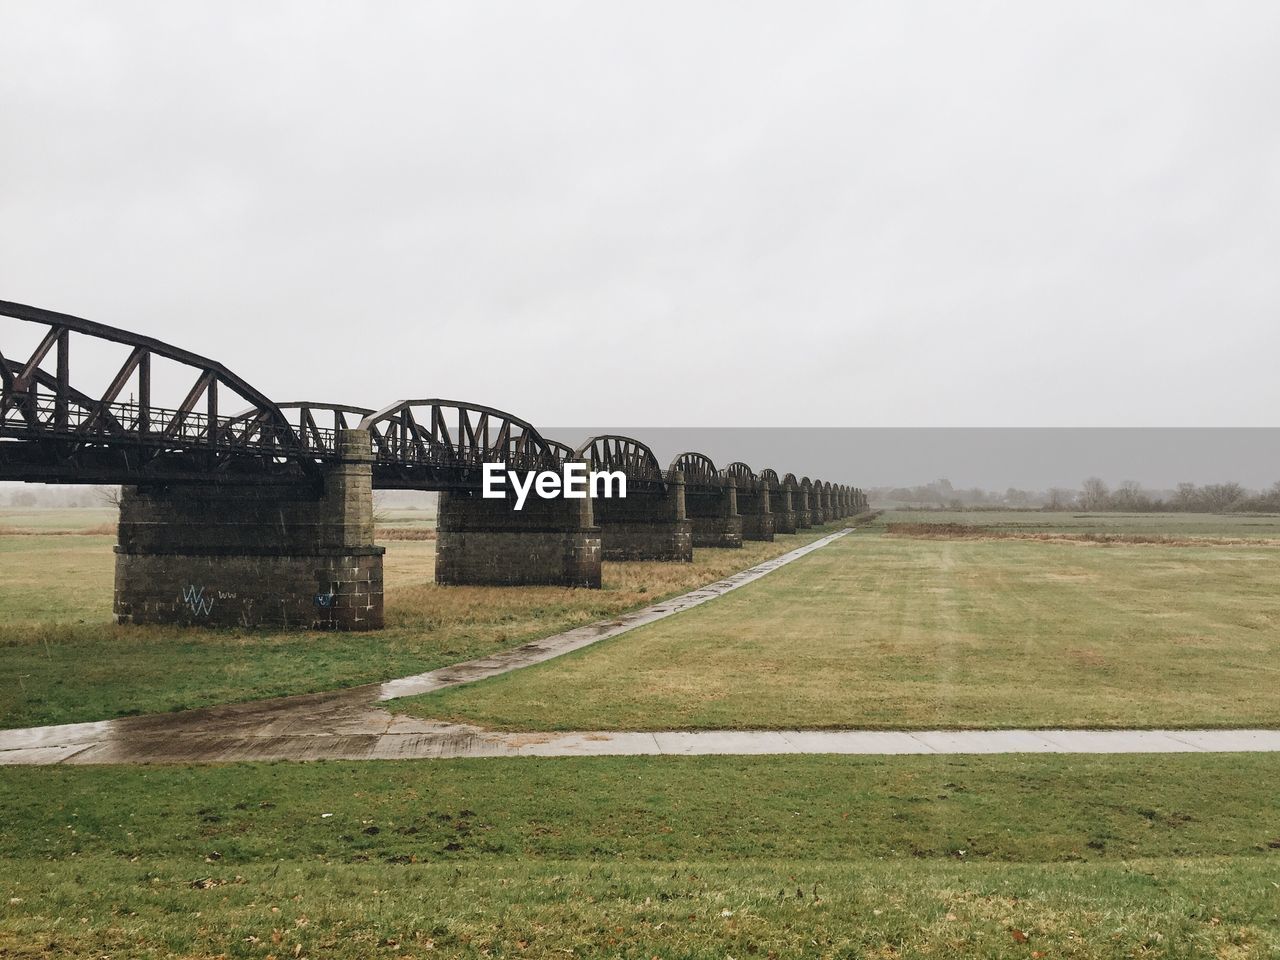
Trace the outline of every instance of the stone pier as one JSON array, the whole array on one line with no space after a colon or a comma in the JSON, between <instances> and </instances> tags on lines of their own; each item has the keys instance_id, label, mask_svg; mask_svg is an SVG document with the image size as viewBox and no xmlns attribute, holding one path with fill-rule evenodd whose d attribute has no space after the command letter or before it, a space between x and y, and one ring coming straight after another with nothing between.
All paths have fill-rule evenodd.
<instances>
[{"instance_id":1,"label":"stone pier","mask_svg":"<svg viewBox=\"0 0 1280 960\"><path fill-rule=\"evenodd\" d=\"M792 483L788 480L780 480L776 489L776 494L771 491L770 496L770 506L774 521L774 532L780 534L788 534L797 532L798 526L798 516L794 506L795 492Z\"/></svg>"},{"instance_id":2,"label":"stone pier","mask_svg":"<svg viewBox=\"0 0 1280 960\"><path fill-rule=\"evenodd\" d=\"M772 541L774 537L774 520L771 508L768 483L758 478L748 482L748 489L738 489L738 507L742 519L743 539L755 541Z\"/></svg>"},{"instance_id":3,"label":"stone pier","mask_svg":"<svg viewBox=\"0 0 1280 960\"><path fill-rule=\"evenodd\" d=\"M611 561L652 561L691 562L693 557L693 524L686 514L685 480L677 474L671 477L659 488L629 488L626 497L601 498L592 501L600 531L602 558Z\"/></svg>"},{"instance_id":4,"label":"stone pier","mask_svg":"<svg viewBox=\"0 0 1280 960\"><path fill-rule=\"evenodd\" d=\"M691 525L693 547L716 547L741 548L743 541L743 521L738 511L736 482L731 478L724 478L720 489L705 487L687 488L685 493L686 513Z\"/></svg>"},{"instance_id":5,"label":"stone pier","mask_svg":"<svg viewBox=\"0 0 1280 960\"><path fill-rule=\"evenodd\" d=\"M814 481L811 486L811 503L812 525L821 526L829 522L831 518L826 508L824 493L824 484L820 481Z\"/></svg>"},{"instance_id":6,"label":"stone pier","mask_svg":"<svg viewBox=\"0 0 1280 960\"><path fill-rule=\"evenodd\" d=\"M810 489L802 483L797 483L794 488L793 503L795 507L797 529L807 529L812 527L812 512L810 506Z\"/></svg>"},{"instance_id":7,"label":"stone pier","mask_svg":"<svg viewBox=\"0 0 1280 960\"><path fill-rule=\"evenodd\" d=\"M383 548L374 544L370 437L365 430L344 430L338 434L339 461L321 467L321 475L312 483L281 485L236 483L232 477L221 483L155 484L123 487L121 494L115 569L114 612L118 623L371 630L383 627Z\"/></svg>"},{"instance_id":8,"label":"stone pier","mask_svg":"<svg viewBox=\"0 0 1280 960\"><path fill-rule=\"evenodd\" d=\"M514 510L514 493L504 499L486 499L476 490L440 493L437 526L436 582L443 585L554 585L599 589L601 582L601 530L594 522L591 498L566 499L544 499L531 494L520 511Z\"/></svg>"}]
</instances>

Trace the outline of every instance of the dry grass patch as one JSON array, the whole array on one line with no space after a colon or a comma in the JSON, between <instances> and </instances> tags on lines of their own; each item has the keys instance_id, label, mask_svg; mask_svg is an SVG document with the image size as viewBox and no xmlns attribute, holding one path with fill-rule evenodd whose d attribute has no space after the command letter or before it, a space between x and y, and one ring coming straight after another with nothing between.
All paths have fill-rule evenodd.
<instances>
[{"instance_id":1,"label":"dry grass patch","mask_svg":"<svg viewBox=\"0 0 1280 960\"><path fill-rule=\"evenodd\" d=\"M783 535L770 542L749 542L740 549L697 549L693 563L635 562L605 562L602 572L602 590L589 590L552 586L536 587L437 586L425 568L417 582L403 584L388 594L387 615L389 628L432 631L447 628L471 638L488 637L493 650L607 618L681 594L777 556L825 534L823 530L809 535Z\"/></svg>"},{"instance_id":2,"label":"dry grass patch","mask_svg":"<svg viewBox=\"0 0 1280 960\"><path fill-rule=\"evenodd\" d=\"M1151 544L1165 546L1280 546L1280 539L1266 538L1203 536L1188 537L1153 534L1080 532L1023 532L955 522L923 523L889 522L882 527L884 535L922 539L998 539L1112 545L1120 544L1133 545Z\"/></svg>"},{"instance_id":3,"label":"dry grass patch","mask_svg":"<svg viewBox=\"0 0 1280 960\"><path fill-rule=\"evenodd\" d=\"M388 541L436 541L438 532L433 528L417 527L380 527L376 528L375 540L380 543Z\"/></svg>"},{"instance_id":4,"label":"dry grass patch","mask_svg":"<svg viewBox=\"0 0 1280 960\"><path fill-rule=\"evenodd\" d=\"M0 538L20 536L115 536L117 532L116 524L99 524L82 528L72 529L50 529L11 527L0 526Z\"/></svg>"},{"instance_id":5,"label":"dry grass patch","mask_svg":"<svg viewBox=\"0 0 1280 960\"><path fill-rule=\"evenodd\" d=\"M922 539L854 534L714 602L562 658L499 678L406 701L405 709L421 715L508 729L695 729L1280 726L1280 572L1273 547L1128 545L1072 550L1035 539Z\"/></svg>"}]
</instances>

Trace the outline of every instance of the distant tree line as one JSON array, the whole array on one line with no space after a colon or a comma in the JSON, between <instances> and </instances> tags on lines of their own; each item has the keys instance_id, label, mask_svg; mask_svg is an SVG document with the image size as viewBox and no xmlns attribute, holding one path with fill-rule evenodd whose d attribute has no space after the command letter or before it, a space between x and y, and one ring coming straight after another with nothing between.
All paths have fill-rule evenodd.
<instances>
[{"instance_id":1,"label":"distant tree line","mask_svg":"<svg viewBox=\"0 0 1280 960\"><path fill-rule=\"evenodd\" d=\"M872 506L885 507L891 506L944 510L1018 509L1054 511L1066 510L1132 512L1188 512L1211 513L1246 512L1280 512L1280 481L1263 491L1250 490L1235 482L1199 485L1181 482L1172 490L1147 490L1135 481L1124 481L1113 490L1099 477L1089 477L1076 489L1054 487L1043 491L1023 490L1011 487L1000 493L979 488L957 489L945 478L914 487L874 488L869 492Z\"/></svg>"},{"instance_id":2,"label":"distant tree line","mask_svg":"<svg viewBox=\"0 0 1280 960\"><path fill-rule=\"evenodd\" d=\"M18 508L96 508L114 504L118 496L119 487L94 485L56 486L16 483L0 486L0 505Z\"/></svg>"},{"instance_id":3,"label":"distant tree line","mask_svg":"<svg viewBox=\"0 0 1280 960\"><path fill-rule=\"evenodd\" d=\"M1078 506L1089 511L1224 513L1235 512L1280 512L1280 481L1263 491L1250 490L1235 482L1198 485L1191 483L1181 483L1172 491L1151 492L1143 489L1134 481L1125 481L1112 491L1101 478L1091 477L1085 480L1078 495Z\"/></svg>"}]
</instances>

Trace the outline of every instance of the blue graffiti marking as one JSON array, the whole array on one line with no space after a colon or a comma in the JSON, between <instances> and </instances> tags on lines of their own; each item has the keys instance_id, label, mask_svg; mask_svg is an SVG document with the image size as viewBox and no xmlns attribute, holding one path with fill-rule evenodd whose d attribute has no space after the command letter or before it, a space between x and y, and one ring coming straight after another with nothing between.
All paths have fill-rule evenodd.
<instances>
[{"instance_id":1,"label":"blue graffiti marking","mask_svg":"<svg viewBox=\"0 0 1280 960\"><path fill-rule=\"evenodd\" d=\"M189 584L183 591L183 600L190 608L193 614L200 616L208 616L213 608L213 598L204 599L204 587L197 587Z\"/></svg>"}]
</instances>

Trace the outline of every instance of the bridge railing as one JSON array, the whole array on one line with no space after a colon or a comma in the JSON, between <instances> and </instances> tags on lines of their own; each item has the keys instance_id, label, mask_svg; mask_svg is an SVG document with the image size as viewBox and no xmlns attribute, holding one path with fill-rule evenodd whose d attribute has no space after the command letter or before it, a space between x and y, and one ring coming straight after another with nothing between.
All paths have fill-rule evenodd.
<instances>
[{"instance_id":1,"label":"bridge railing","mask_svg":"<svg viewBox=\"0 0 1280 960\"><path fill-rule=\"evenodd\" d=\"M518 448L514 443L504 451L485 446L456 445L447 449L428 444L420 446L414 443L378 442L381 438L374 436L375 462L400 466L456 467L481 469L486 463L500 463L511 469L524 470L558 469L564 461L545 452Z\"/></svg>"},{"instance_id":2,"label":"bridge railing","mask_svg":"<svg viewBox=\"0 0 1280 960\"><path fill-rule=\"evenodd\" d=\"M0 436L18 439L60 439L79 442L109 442L113 435L129 438L130 442L146 446L175 449L211 448L278 455L303 453L319 460L334 456L336 433L332 429L316 428L313 435L298 436L289 426L231 417L216 417L211 435L209 416L204 412L149 406L126 401L103 404L93 408L61 404L56 397L44 394L36 396L13 396L5 406L0 423Z\"/></svg>"}]
</instances>

